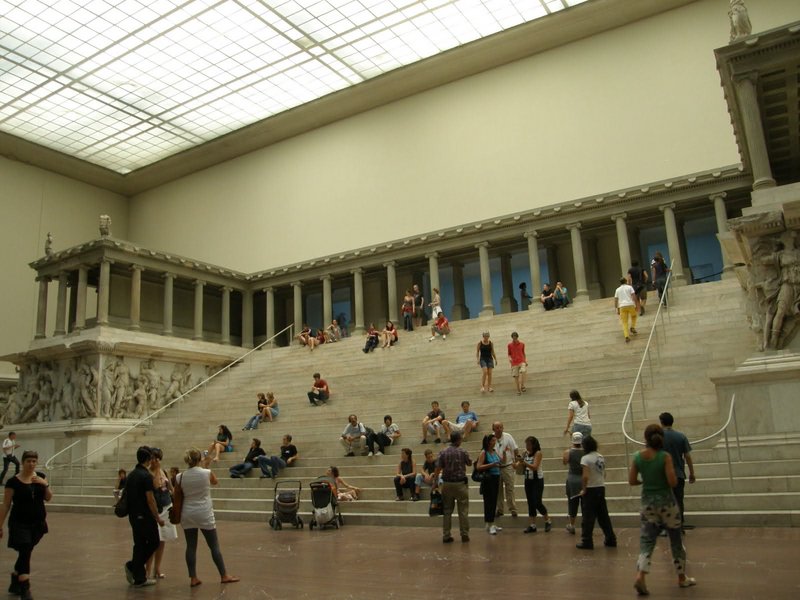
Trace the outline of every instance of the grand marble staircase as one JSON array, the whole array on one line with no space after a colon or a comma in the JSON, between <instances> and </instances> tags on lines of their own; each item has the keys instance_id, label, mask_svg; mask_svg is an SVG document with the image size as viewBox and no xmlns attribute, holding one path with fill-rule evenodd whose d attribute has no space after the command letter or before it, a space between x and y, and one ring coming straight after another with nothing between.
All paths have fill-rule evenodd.
<instances>
[{"instance_id":1,"label":"grand marble staircase","mask_svg":"<svg viewBox=\"0 0 800 600\"><path fill-rule=\"evenodd\" d=\"M259 437L268 453L276 453L283 433L291 433L301 455L297 465L283 472L281 477L301 480L304 488L301 512L309 512L307 484L335 463L345 479L364 490L362 501L342 505L347 523L387 525L433 525L439 521L427 517L427 502L396 502L392 480L399 458L399 447L409 446L420 463L426 446L420 445L420 422L432 400L439 400L446 414L454 416L462 400L469 400L481 419L480 430L464 446L477 457L481 436L495 420L501 420L520 445L527 435L537 435L545 451L545 502L555 519L562 520L566 511L561 454L569 442L563 434L569 390L576 389L590 402L594 433L608 462L607 493L610 510L621 526L637 523L638 492L627 485L626 448L620 424L656 308L654 300L638 327L640 334L629 344L624 344L612 301L605 298L546 313L538 310L454 323L452 335L429 343L427 330L402 334L398 346L362 354L363 340L352 338L311 351L297 347L264 349L123 440L120 445L121 460L112 452L82 469L56 469L52 474L56 496L51 510L111 512L111 490L118 465L131 468L136 447L144 443L164 449L164 466L183 466L181 457L188 446L207 447L222 422L234 432L235 452L224 455L214 467L221 484L213 491L217 518L265 521L272 509L273 481L259 479L255 471L246 479L229 479L227 468L242 459L252 437ZM741 308L743 298L738 283L725 281L676 289L658 332L656 348L643 370L643 391L634 396L632 428L636 436L665 409L673 413L677 427L694 440L718 430L727 415L721 415L710 375L726 371L749 354L754 345ZM800 444L745 445L740 458L732 447L732 483L725 448L718 437L694 449L698 482L687 490L688 521L698 525L797 525L800 502ZM338 438L350 412L377 430L384 414L391 414L404 435L387 456L344 458ZM505 358L505 346L513 329L526 344L529 363L528 393L516 396ZM486 328L491 332L501 366L494 371L494 393L479 392L480 372L475 360L475 345ZM274 424L262 424L256 433L239 431L254 411L256 391L275 392L282 412ZM315 370L329 381L333 395L327 406L311 407L305 397ZM480 522L480 495L472 485L473 520ZM516 493L521 515L526 508L521 479Z\"/></svg>"}]
</instances>

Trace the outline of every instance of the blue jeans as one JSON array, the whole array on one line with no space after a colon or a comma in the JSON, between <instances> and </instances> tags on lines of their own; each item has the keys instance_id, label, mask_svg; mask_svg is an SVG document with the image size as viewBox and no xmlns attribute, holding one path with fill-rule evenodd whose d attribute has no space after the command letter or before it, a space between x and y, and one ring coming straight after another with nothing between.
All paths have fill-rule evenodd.
<instances>
[{"instance_id":1,"label":"blue jeans","mask_svg":"<svg viewBox=\"0 0 800 600\"><path fill-rule=\"evenodd\" d=\"M260 414L256 414L248 420L244 428L246 430L257 429L261 416Z\"/></svg>"},{"instance_id":2,"label":"blue jeans","mask_svg":"<svg viewBox=\"0 0 800 600\"><path fill-rule=\"evenodd\" d=\"M252 470L255 465L250 462L245 462L234 465L230 469L231 475L245 476Z\"/></svg>"},{"instance_id":3,"label":"blue jeans","mask_svg":"<svg viewBox=\"0 0 800 600\"><path fill-rule=\"evenodd\" d=\"M262 474L268 477L277 478L280 470L286 468L287 464L281 457L272 455L271 457L262 456L258 458L258 464L262 472Z\"/></svg>"}]
</instances>

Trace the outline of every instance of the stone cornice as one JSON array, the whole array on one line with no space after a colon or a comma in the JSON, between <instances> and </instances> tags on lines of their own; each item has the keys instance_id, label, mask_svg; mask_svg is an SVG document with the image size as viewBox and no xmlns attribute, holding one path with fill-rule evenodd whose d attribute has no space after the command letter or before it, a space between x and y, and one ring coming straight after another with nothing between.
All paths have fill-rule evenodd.
<instances>
[{"instance_id":1,"label":"stone cornice","mask_svg":"<svg viewBox=\"0 0 800 600\"><path fill-rule=\"evenodd\" d=\"M231 287L237 290L261 290L267 287L288 286L300 280L318 280L325 275L351 277L354 269L363 269L365 276L371 269L382 270L386 262L418 261L434 253L446 257L482 242L524 241L527 234L534 230L539 240L556 232L561 233L569 223L580 221L588 228L595 222L608 222L612 215L627 212L629 222L641 214L656 212L658 206L670 203L680 204L706 198L718 193L749 189L752 181L739 164L726 167L555 204L421 234L257 272L247 274L162 251L150 250L129 242L112 238L101 238L43 257L29 264L41 275L57 274L60 270L75 269L82 264L97 264L104 256L120 263L141 265L149 272L170 272L185 280L196 280L199 276L210 285Z\"/></svg>"}]
</instances>

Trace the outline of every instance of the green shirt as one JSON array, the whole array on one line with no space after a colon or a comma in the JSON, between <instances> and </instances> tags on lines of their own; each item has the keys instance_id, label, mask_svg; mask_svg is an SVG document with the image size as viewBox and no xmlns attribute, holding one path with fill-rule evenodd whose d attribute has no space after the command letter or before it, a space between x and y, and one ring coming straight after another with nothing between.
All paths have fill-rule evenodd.
<instances>
[{"instance_id":1,"label":"green shirt","mask_svg":"<svg viewBox=\"0 0 800 600\"><path fill-rule=\"evenodd\" d=\"M648 460L642 457L641 452L637 452L634 458L634 462L641 476L642 482L642 497L664 497L672 495L672 491L667 479L665 471L665 461L666 453L663 451L657 451L654 457Z\"/></svg>"}]
</instances>

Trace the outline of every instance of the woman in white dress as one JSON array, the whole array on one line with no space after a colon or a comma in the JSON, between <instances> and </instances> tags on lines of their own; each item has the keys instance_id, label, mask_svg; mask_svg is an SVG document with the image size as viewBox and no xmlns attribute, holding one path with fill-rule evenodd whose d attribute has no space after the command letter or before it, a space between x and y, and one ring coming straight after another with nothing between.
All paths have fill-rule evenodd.
<instances>
[{"instance_id":1,"label":"woman in white dress","mask_svg":"<svg viewBox=\"0 0 800 600\"><path fill-rule=\"evenodd\" d=\"M221 584L238 582L240 578L227 574L219 545L215 524L215 519L209 486L218 484L216 476L208 467L210 460L209 456L203 457L200 450L193 448L186 452L184 459L189 468L175 477L183 492L183 501L181 513L181 524L184 530L187 546L185 556L190 578L190 587L196 587L202 583L196 572L196 553L199 528L202 533L210 550L212 558L221 576Z\"/></svg>"}]
</instances>

